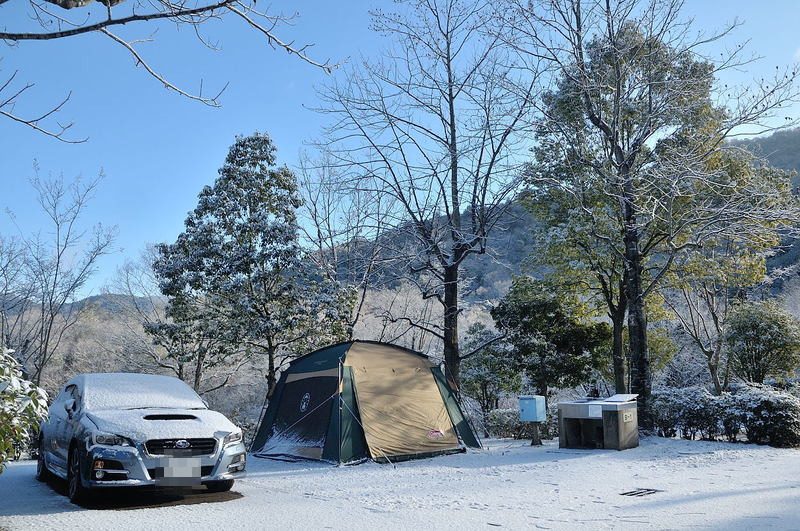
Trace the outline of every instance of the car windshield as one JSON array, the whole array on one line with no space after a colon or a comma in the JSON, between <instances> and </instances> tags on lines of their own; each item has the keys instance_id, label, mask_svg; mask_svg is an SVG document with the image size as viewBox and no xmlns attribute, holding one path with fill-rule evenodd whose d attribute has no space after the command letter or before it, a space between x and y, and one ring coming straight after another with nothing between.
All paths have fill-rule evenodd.
<instances>
[{"instance_id":1,"label":"car windshield","mask_svg":"<svg viewBox=\"0 0 800 531\"><path fill-rule=\"evenodd\" d=\"M195 391L182 381L171 377L153 375L116 373L118 374L98 374L86 375L83 403L88 410L111 409L152 409L157 408L206 409L205 404Z\"/></svg>"}]
</instances>

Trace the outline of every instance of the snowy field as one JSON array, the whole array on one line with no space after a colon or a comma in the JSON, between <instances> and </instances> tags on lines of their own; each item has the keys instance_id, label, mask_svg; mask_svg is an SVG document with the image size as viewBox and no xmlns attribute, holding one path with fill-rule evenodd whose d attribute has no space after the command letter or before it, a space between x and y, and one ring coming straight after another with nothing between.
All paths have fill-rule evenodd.
<instances>
[{"instance_id":1,"label":"snowy field","mask_svg":"<svg viewBox=\"0 0 800 531\"><path fill-rule=\"evenodd\" d=\"M34 461L13 462L0 477L0 529L183 529L200 528L283 529L488 529L500 527L514 529L673 529L693 527L708 529L800 529L800 451L739 444L713 443L646 438L639 448L622 452L561 450L551 441L543 447L528 447L524 441L490 440L483 451L389 465L371 463L339 468L311 462L290 463L250 458L248 479L238 481L231 493L212 495L200 491L182 496L161 496L129 490L101 499L92 510L71 505L63 494L61 483L39 484L34 479ZM657 489L655 493L637 498L621 495L635 489Z\"/></svg>"}]
</instances>

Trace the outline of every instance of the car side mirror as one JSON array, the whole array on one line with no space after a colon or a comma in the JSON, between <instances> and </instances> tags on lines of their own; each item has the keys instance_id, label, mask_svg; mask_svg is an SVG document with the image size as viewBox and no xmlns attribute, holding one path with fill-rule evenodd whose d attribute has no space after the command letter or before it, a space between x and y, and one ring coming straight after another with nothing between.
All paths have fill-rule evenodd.
<instances>
[{"instance_id":1,"label":"car side mirror","mask_svg":"<svg viewBox=\"0 0 800 531\"><path fill-rule=\"evenodd\" d=\"M70 419L71 418L74 411L75 405L75 400L73 399L69 399L64 402L64 407Z\"/></svg>"}]
</instances>

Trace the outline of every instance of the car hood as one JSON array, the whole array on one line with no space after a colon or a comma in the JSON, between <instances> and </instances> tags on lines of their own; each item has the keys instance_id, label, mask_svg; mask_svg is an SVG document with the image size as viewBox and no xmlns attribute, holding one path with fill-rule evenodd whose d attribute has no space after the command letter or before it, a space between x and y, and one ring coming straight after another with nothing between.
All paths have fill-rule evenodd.
<instances>
[{"instance_id":1,"label":"car hood","mask_svg":"<svg viewBox=\"0 0 800 531\"><path fill-rule=\"evenodd\" d=\"M144 442L151 439L195 438L222 437L239 429L223 415L215 411L204 409L151 409L119 410L95 410L86 413L87 417L102 431L131 439L135 442Z\"/></svg>"}]
</instances>

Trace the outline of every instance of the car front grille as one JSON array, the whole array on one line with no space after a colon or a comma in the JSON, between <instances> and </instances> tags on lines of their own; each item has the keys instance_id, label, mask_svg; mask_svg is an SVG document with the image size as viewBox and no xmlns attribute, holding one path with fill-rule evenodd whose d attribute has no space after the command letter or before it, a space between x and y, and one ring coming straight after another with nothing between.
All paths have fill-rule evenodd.
<instances>
[{"instance_id":1,"label":"car front grille","mask_svg":"<svg viewBox=\"0 0 800 531\"><path fill-rule=\"evenodd\" d=\"M150 440L146 442L146 446L147 452L151 455L190 456L209 455L214 453L217 441L212 438L193 438L189 439L166 439ZM188 448L178 448L175 443L182 440L186 440L189 444Z\"/></svg>"}]
</instances>

